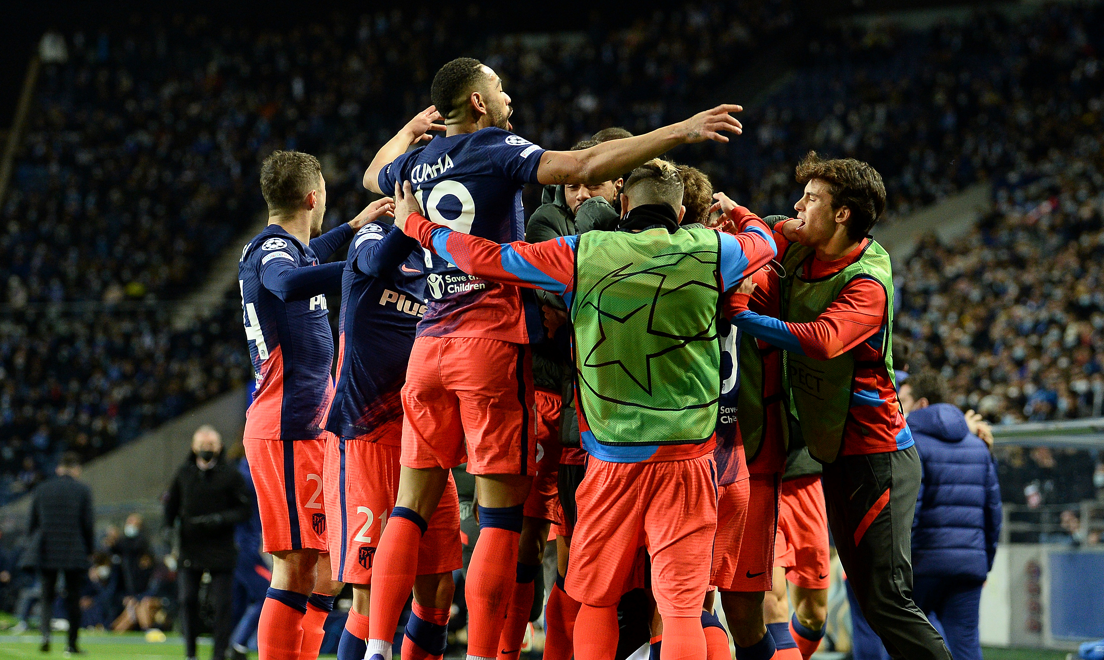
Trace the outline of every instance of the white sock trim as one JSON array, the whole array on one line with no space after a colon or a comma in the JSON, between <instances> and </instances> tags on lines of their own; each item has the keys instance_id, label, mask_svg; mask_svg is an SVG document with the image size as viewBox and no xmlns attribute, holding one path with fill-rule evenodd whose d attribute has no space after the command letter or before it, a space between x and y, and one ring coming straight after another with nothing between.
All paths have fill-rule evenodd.
<instances>
[{"instance_id":1,"label":"white sock trim","mask_svg":"<svg viewBox=\"0 0 1104 660\"><path fill-rule=\"evenodd\" d=\"M376 655L381 655L386 660L392 660L392 642L373 639L367 640L367 647L365 659L369 659Z\"/></svg>"}]
</instances>

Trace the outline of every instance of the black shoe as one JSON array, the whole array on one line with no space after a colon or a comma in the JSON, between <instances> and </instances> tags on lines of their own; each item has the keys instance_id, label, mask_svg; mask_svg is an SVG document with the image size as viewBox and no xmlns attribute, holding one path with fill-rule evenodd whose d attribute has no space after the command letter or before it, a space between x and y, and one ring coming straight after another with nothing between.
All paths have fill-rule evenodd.
<instances>
[{"instance_id":1,"label":"black shoe","mask_svg":"<svg viewBox=\"0 0 1104 660\"><path fill-rule=\"evenodd\" d=\"M227 656L228 660L247 660L248 656L246 653L232 647L229 651Z\"/></svg>"},{"instance_id":2,"label":"black shoe","mask_svg":"<svg viewBox=\"0 0 1104 660\"><path fill-rule=\"evenodd\" d=\"M83 655L87 654L87 652L78 648L75 646L69 646L64 653L63 656L67 658L71 657L75 655Z\"/></svg>"},{"instance_id":3,"label":"black shoe","mask_svg":"<svg viewBox=\"0 0 1104 660\"><path fill-rule=\"evenodd\" d=\"M47 637L42 640L40 647L40 651L47 654L50 650L50 639Z\"/></svg>"}]
</instances>

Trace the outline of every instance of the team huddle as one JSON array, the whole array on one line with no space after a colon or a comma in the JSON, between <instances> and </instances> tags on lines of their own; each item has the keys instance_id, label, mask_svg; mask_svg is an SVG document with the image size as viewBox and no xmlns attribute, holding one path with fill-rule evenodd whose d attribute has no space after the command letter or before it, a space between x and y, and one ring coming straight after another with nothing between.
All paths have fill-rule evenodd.
<instances>
[{"instance_id":1,"label":"team huddle","mask_svg":"<svg viewBox=\"0 0 1104 660\"><path fill-rule=\"evenodd\" d=\"M810 658L824 633L829 569L828 529L865 616L893 658L951 658L940 636L911 599L910 533L920 479L919 460L897 398L892 361L893 283L888 254L868 234L886 205L881 175L864 162L807 156L795 169L803 190L794 218L757 215L717 191L702 171L658 158L673 147L741 133L737 105L723 105L643 135L607 128L569 151L548 151L510 132L511 101L495 72L476 60L460 57L439 69L431 86L432 106L416 116L380 149L364 173L364 187L385 196L347 223L321 234L327 194L318 159L300 152L276 151L265 160L260 176L270 224L243 249L239 270L245 328L258 383L243 438L261 512L264 548L275 562L257 636L261 660L317 658L325 619L344 583L353 586L353 603L338 649L338 660L393 660L392 644L405 604L414 595L401 652L403 660L442 657L461 556L460 507L451 469L463 464L474 478L478 534L465 583L469 660L516 660L535 601L545 601L536 584L550 530L555 532L560 575L547 592L545 656L551 660L619 660L627 655L618 645L639 631L661 658L731 658L728 637L714 610L720 600L738 660ZM341 288L336 380L331 377L334 351L325 293ZM543 184L545 202L526 222L520 198L524 184ZM346 262L324 263L348 242Z\"/></svg>"}]
</instances>

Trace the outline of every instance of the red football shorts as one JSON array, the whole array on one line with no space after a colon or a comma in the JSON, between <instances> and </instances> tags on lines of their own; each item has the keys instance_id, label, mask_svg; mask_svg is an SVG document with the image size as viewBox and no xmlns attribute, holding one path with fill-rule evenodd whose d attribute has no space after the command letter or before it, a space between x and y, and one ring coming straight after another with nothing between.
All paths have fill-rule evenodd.
<instances>
[{"instance_id":1,"label":"red football shorts","mask_svg":"<svg viewBox=\"0 0 1104 660\"><path fill-rule=\"evenodd\" d=\"M323 496L323 468L326 440L330 433L324 432L319 438L311 440L269 440L246 438L243 442L255 488L262 527L263 550L268 553L307 549L327 551L327 522Z\"/></svg>"},{"instance_id":2,"label":"red football shorts","mask_svg":"<svg viewBox=\"0 0 1104 660\"><path fill-rule=\"evenodd\" d=\"M328 539L334 580L359 585L370 584L374 555L388 518L394 507L398 488L400 448L396 445L359 439L342 439L332 435L326 445L325 474L325 499L327 516L330 521ZM459 506L455 484L450 472L446 489L421 541L417 574L424 575L448 572L462 567L461 545L459 533Z\"/></svg>"},{"instance_id":3,"label":"red football shorts","mask_svg":"<svg viewBox=\"0 0 1104 660\"><path fill-rule=\"evenodd\" d=\"M762 592L771 591L778 509L780 474L762 475L752 474L748 480L748 497L744 516L732 511L730 506L726 506L724 490L718 505L718 543L715 547L713 584L723 591L746 592ZM727 527L742 524L743 533L737 555L720 555L723 528L726 534L732 534Z\"/></svg>"},{"instance_id":4,"label":"red football shorts","mask_svg":"<svg viewBox=\"0 0 1104 660\"><path fill-rule=\"evenodd\" d=\"M737 564L746 535L746 522L750 516L748 510L752 480L746 476L731 484L720 486L718 492L717 517L718 519L713 551L710 584L724 591L737 591L732 585L736 576Z\"/></svg>"},{"instance_id":5,"label":"red football shorts","mask_svg":"<svg viewBox=\"0 0 1104 660\"><path fill-rule=\"evenodd\" d=\"M414 341L402 395L404 415L401 465L415 469L451 468L467 462L467 472L476 475L535 475L537 467L533 384L530 346L488 339L463 337L419 337Z\"/></svg>"},{"instance_id":6,"label":"red football shorts","mask_svg":"<svg viewBox=\"0 0 1104 660\"><path fill-rule=\"evenodd\" d=\"M713 543L717 519L717 497L714 459L711 454L693 459L648 463L610 463L591 457L586 474L577 492L579 516L571 543L571 556L565 589L575 599L590 606L605 607L615 605L626 591L643 549L651 556L651 583L660 616L698 616L708 587Z\"/></svg>"},{"instance_id":7,"label":"red football shorts","mask_svg":"<svg viewBox=\"0 0 1104 660\"><path fill-rule=\"evenodd\" d=\"M797 586L808 589L827 589L829 585L829 573L830 559L826 509L822 485L819 474L782 481L776 542L775 566L786 568L786 580Z\"/></svg>"},{"instance_id":8,"label":"red football shorts","mask_svg":"<svg viewBox=\"0 0 1104 660\"><path fill-rule=\"evenodd\" d=\"M542 389L536 389L533 409L536 422L537 470L529 495L524 505L524 516L541 519L556 523L562 522L562 508L559 503L558 482L559 464L562 448L559 438L560 426L561 396L557 393Z\"/></svg>"}]
</instances>

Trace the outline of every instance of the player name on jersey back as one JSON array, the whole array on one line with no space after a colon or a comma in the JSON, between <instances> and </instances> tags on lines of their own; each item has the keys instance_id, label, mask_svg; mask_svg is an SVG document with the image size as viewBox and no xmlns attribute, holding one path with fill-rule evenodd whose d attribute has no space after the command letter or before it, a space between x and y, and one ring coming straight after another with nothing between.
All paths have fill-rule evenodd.
<instances>
[{"instance_id":1,"label":"player name on jersey back","mask_svg":"<svg viewBox=\"0 0 1104 660\"><path fill-rule=\"evenodd\" d=\"M486 128L473 133L434 138L429 144L399 157L380 172L378 183L382 191L392 191L397 182L410 181L423 212L429 219L457 231L504 243L522 240L524 236L524 220L521 196L524 183L536 183L536 173L543 148L500 128ZM526 344L539 335L540 325L534 296L515 287L493 283L465 274L453 266L426 277L427 308L417 331L419 336L479 337Z\"/></svg>"}]
</instances>

